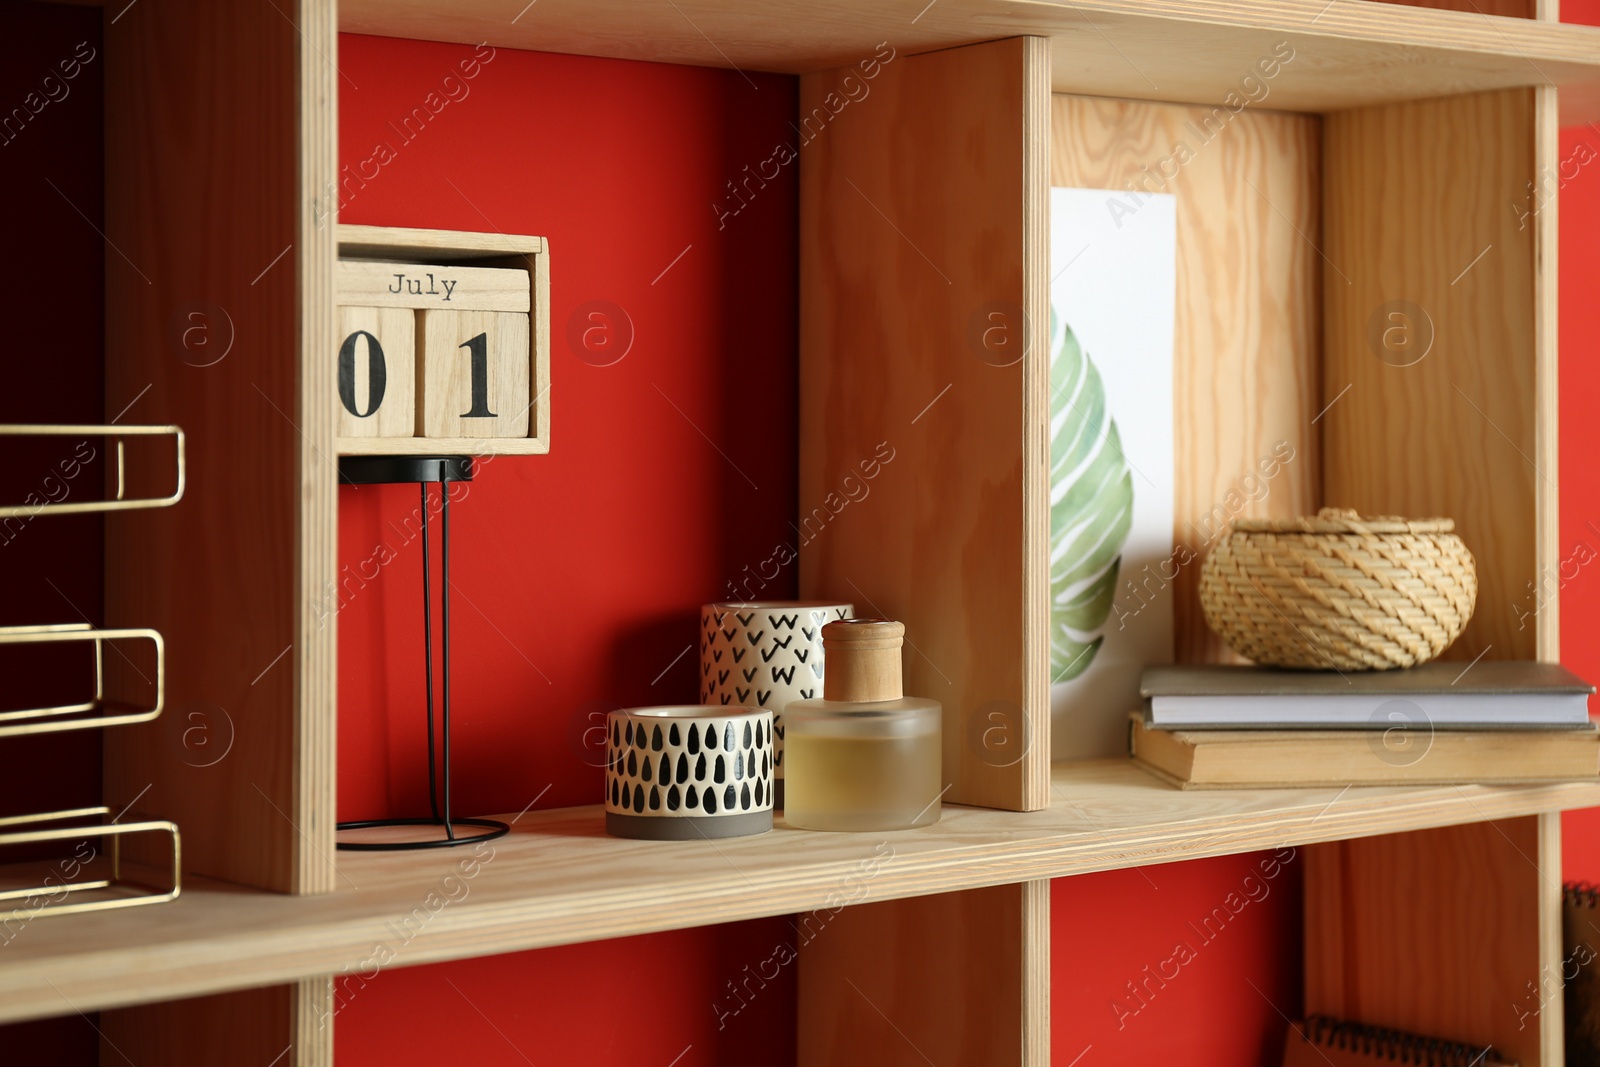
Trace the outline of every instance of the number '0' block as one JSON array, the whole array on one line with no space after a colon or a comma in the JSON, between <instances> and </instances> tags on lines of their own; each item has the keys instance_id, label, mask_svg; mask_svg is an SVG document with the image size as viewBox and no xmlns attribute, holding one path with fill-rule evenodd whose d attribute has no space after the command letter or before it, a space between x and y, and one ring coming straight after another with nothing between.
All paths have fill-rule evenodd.
<instances>
[{"instance_id":1,"label":"number '0' block","mask_svg":"<svg viewBox=\"0 0 1600 1067\"><path fill-rule=\"evenodd\" d=\"M415 387L416 330L415 313L408 309L341 305L338 310L339 330L336 349L338 409L337 435L344 437L412 437L415 424Z\"/></svg>"},{"instance_id":2,"label":"number '0' block","mask_svg":"<svg viewBox=\"0 0 1600 1067\"><path fill-rule=\"evenodd\" d=\"M519 438L528 437L531 405L529 315L515 312L425 310L418 313L422 338L418 379L421 396L421 434L426 437Z\"/></svg>"}]
</instances>

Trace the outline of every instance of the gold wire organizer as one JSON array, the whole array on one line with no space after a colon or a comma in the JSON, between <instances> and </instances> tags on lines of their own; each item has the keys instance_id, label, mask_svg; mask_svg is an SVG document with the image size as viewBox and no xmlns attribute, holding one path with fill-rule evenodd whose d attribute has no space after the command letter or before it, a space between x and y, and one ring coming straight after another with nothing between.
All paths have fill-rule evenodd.
<instances>
[{"instance_id":1,"label":"gold wire organizer","mask_svg":"<svg viewBox=\"0 0 1600 1067\"><path fill-rule=\"evenodd\" d=\"M78 847L69 858L28 863L24 870L45 872L30 884L12 885L12 877L0 881L0 945L20 933L18 925L35 917L128 907L174 900L181 891L181 843L177 825L167 820L104 821L111 813L108 807L97 806L42 814L0 818L0 849L56 841L79 841ZM125 836L162 832L171 838L170 887L160 887L125 878L121 842ZM90 849L87 842L97 838L109 843L109 849ZM0 869L9 873L17 868Z\"/></svg>"},{"instance_id":2,"label":"gold wire organizer","mask_svg":"<svg viewBox=\"0 0 1600 1067\"><path fill-rule=\"evenodd\" d=\"M0 711L0 738L82 729L98 728L150 721L159 716L164 706L165 660L163 639L157 631L147 628L95 629L86 623L0 626L0 646L71 642L92 642L94 655L94 691L91 700L48 707ZM103 647L108 643L130 640L149 640L155 651L154 702L147 708L105 699Z\"/></svg>"},{"instance_id":3,"label":"gold wire organizer","mask_svg":"<svg viewBox=\"0 0 1600 1067\"><path fill-rule=\"evenodd\" d=\"M98 806L0 818L0 851L74 841L79 843L69 857L36 858L0 865L0 946L10 942L32 918L121 908L170 901L181 893L181 839L178 826L169 820L145 819L123 823L108 807ZM97 629L86 623L0 626L0 646L91 642L93 650L93 696L88 700L45 707L0 711L0 738L125 725L153 720L162 713L165 694L165 648L160 632L146 628ZM49 515L103 513L172 506L182 498L186 482L185 436L178 426L41 425L0 424L0 437L104 437L114 441L115 478L110 499L0 505L0 520ZM104 646L128 641L151 641L155 654L154 702L149 707L106 699ZM175 471L172 491L164 496L127 497L126 439L136 437L170 437L173 441ZM170 837L170 887L154 885L138 877L125 877L125 867L145 872L147 864L126 864L121 843L126 836L158 834ZM96 838L103 843L99 850L88 846Z\"/></svg>"},{"instance_id":4,"label":"gold wire organizer","mask_svg":"<svg viewBox=\"0 0 1600 1067\"><path fill-rule=\"evenodd\" d=\"M43 514L60 515L118 511L170 506L181 500L186 484L185 438L183 431L175 425L152 425L148 426L0 424L0 436L25 437L73 436L109 438L115 441L115 491L112 499L72 502L50 502L35 504L0 505L0 519L32 517ZM126 498L126 437L170 437L174 440L175 468L174 488L169 495L157 497Z\"/></svg>"}]
</instances>

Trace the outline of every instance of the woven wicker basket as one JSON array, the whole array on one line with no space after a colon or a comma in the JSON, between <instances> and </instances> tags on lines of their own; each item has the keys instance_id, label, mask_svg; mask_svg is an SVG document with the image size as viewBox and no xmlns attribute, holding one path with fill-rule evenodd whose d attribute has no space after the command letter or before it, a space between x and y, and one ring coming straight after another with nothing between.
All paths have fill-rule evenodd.
<instances>
[{"instance_id":1,"label":"woven wicker basket","mask_svg":"<svg viewBox=\"0 0 1600 1067\"><path fill-rule=\"evenodd\" d=\"M1351 510L1324 509L1314 518L1236 521L1227 537L1210 552L1201 569L1200 596L1206 621L1236 652L1260 664L1305 669L1385 669L1414 666L1435 658L1459 636L1470 618L1478 595L1475 562L1448 519L1409 520L1385 516L1363 518Z\"/></svg>"}]
</instances>

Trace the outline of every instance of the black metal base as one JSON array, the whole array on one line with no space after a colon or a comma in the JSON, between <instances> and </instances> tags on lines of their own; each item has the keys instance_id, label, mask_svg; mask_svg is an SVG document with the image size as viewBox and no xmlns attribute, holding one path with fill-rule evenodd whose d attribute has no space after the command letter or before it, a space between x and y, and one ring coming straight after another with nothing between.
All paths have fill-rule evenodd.
<instances>
[{"instance_id":1,"label":"black metal base","mask_svg":"<svg viewBox=\"0 0 1600 1067\"><path fill-rule=\"evenodd\" d=\"M368 455L339 457L338 465L340 483L355 485L472 481L475 472L472 456L442 455Z\"/></svg>"},{"instance_id":2,"label":"black metal base","mask_svg":"<svg viewBox=\"0 0 1600 1067\"><path fill-rule=\"evenodd\" d=\"M390 842L336 842L336 849L350 851L397 851L445 848L495 839L506 835L510 829L508 824L491 819L457 817L452 819L452 827L464 825L486 829L490 832L466 836L448 836L437 839ZM336 832L366 829L426 826L444 829L446 824L441 820L430 818L394 818L340 823L336 825Z\"/></svg>"}]
</instances>

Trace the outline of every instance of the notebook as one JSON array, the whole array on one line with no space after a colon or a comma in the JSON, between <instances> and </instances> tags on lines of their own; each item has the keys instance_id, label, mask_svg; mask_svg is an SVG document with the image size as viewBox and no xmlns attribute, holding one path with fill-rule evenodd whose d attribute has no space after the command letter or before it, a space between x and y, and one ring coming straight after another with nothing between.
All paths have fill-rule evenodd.
<instances>
[{"instance_id":1,"label":"notebook","mask_svg":"<svg viewBox=\"0 0 1600 1067\"><path fill-rule=\"evenodd\" d=\"M1130 713L1129 751L1136 763L1170 783L1186 789L1337 785L1504 783L1600 779L1600 726L1590 723L1575 729L1503 730L1432 730L1426 725L1384 731L1328 730L1155 729L1146 725L1142 712Z\"/></svg>"},{"instance_id":2,"label":"notebook","mask_svg":"<svg viewBox=\"0 0 1600 1067\"><path fill-rule=\"evenodd\" d=\"M1256 667L1211 665L1149 667L1141 675L1141 695L1146 699L1149 725L1159 728L1367 728L1385 730L1405 722L1430 723L1436 728L1551 727L1583 725L1588 721L1587 702L1594 688L1559 665L1527 661L1485 660L1474 663L1437 662L1402 670L1360 672L1292 671Z\"/></svg>"},{"instance_id":3,"label":"notebook","mask_svg":"<svg viewBox=\"0 0 1600 1067\"><path fill-rule=\"evenodd\" d=\"M1600 1067L1600 958L1600 887L1586 881L1564 885L1562 979L1565 986L1565 1028L1566 1064L1570 1067Z\"/></svg>"},{"instance_id":4,"label":"notebook","mask_svg":"<svg viewBox=\"0 0 1600 1067\"><path fill-rule=\"evenodd\" d=\"M1518 1067L1500 1058L1491 1046L1477 1046L1418 1035L1398 1030L1343 1021L1324 1016L1313 1016L1300 1023L1292 1023L1285 1044L1284 1067L1359 1067L1370 1064L1408 1064L1420 1067Z\"/></svg>"}]
</instances>

